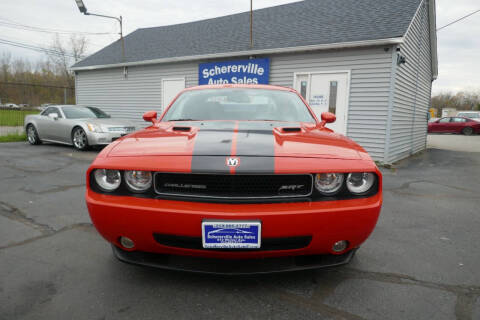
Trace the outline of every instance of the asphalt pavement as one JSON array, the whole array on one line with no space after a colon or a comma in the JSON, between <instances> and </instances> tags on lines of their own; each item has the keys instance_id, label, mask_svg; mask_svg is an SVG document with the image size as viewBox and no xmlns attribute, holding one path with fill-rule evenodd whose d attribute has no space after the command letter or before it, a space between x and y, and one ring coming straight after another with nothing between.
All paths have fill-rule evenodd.
<instances>
[{"instance_id":1,"label":"asphalt pavement","mask_svg":"<svg viewBox=\"0 0 480 320\"><path fill-rule=\"evenodd\" d=\"M78 152L69 147L50 145L30 146L25 143L2 143L0 147L0 319L277 319L480 319L480 153L430 149L401 162L391 169L384 169L384 206L376 229L348 266L311 271L257 276L230 277L182 273L134 266L121 263L112 256L111 248L97 233L91 224L84 201L85 171L97 152ZM460 144L463 136L456 136Z\"/></svg>"}]
</instances>

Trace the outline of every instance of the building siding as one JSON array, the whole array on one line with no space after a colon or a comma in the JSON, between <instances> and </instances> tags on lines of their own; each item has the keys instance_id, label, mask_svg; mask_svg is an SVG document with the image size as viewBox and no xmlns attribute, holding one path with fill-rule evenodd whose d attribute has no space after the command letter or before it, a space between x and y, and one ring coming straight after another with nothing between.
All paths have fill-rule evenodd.
<instances>
[{"instance_id":1,"label":"building siding","mask_svg":"<svg viewBox=\"0 0 480 320\"><path fill-rule=\"evenodd\" d=\"M150 110L155 110L160 113L163 109L162 102L162 79L183 77L187 87L198 84L198 72L195 67L197 65L193 63L186 63L182 64L174 64L150 66L137 66L128 68L128 74L125 78L123 68L115 68L76 72L76 103L79 104L89 105L89 104L98 106L113 116L118 118L131 120L141 123L143 113Z\"/></svg>"},{"instance_id":2,"label":"building siding","mask_svg":"<svg viewBox=\"0 0 480 320\"><path fill-rule=\"evenodd\" d=\"M271 71L270 80L271 84L293 87L294 72L337 71L349 70L351 73L348 112L347 135L366 149L372 157L377 160L382 159L384 154L384 144L386 132L386 115L388 107L389 85L391 74L391 54L385 51L383 46L375 48L321 52L290 55L284 55L273 57L271 61Z\"/></svg>"},{"instance_id":3,"label":"building siding","mask_svg":"<svg viewBox=\"0 0 480 320\"><path fill-rule=\"evenodd\" d=\"M391 52L386 52L383 47L313 52L307 53L268 55L271 60L270 84L293 87L294 72L337 71L345 71L351 71L347 135L366 149L375 160L383 160L384 152L391 73ZM123 68L117 68L86 71L78 71L76 75L76 92L77 104L95 104L114 116L123 119L129 119L140 122L142 114L146 111L151 110L162 111L162 92L161 83L163 78L172 78L185 77L187 88L198 84L198 62L150 65L129 67L128 76L124 77Z\"/></svg>"},{"instance_id":4,"label":"building siding","mask_svg":"<svg viewBox=\"0 0 480 320\"><path fill-rule=\"evenodd\" d=\"M405 41L400 46L400 53L406 57L406 64L401 65L396 68L390 138L387 148L386 163L392 163L426 148L427 126L427 113L430 106L432 79L431 45L429 33L429 16L428 1L424 0L420 6L405 36Z\"/></svg>"}]
</instances>

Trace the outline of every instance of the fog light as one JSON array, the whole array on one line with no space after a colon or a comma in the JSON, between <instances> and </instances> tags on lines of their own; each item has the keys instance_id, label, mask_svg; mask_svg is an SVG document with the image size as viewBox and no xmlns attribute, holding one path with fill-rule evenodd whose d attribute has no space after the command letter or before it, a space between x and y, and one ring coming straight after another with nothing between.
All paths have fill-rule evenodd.
<instances>
[{"instance_id":1,"label":"fog light","mask_svg":"<svg viewBox=\"0 0 480 320\"><path fill-rule=\"evenodd\" d=\"M124 236L120 237L120 244L124 247L128 249L132 249L135 246L134 241L127 237L122 237Z\"/></svg>"},{"instance_id":2,"label":"fog light","mask_svg":"<svg viewBox=\"0 0 480 320\"><path fill-rule=\"evenodd\" d=\"M348 248L348 241L344 240L342 240L337 242L332 246L332 250L335 252L341 252Z\"/></svg>"}]
</instances>

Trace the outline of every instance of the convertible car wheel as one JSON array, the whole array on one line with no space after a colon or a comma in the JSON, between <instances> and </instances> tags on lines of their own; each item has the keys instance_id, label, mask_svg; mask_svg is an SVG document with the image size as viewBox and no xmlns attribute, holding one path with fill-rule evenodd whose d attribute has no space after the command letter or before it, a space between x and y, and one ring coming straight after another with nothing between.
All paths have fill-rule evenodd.
<instances>
[{"instance_id":1,"label":"convertible car wheel","mask_svg":"<svg viewBox=\"0 0 480 320\"><path fill-rule=\"evenodd\" d=\"M30 124L30 125L27 126L27 138L28 142L32 145L36 145L41 144L41 140L39 139L38 134L34 126Z\"/></svg>"},{"instance_id":2,"label":"convertible car wheel","mask_svg":"<svg viewBox=\"0 0 480 320\"><path fill-rule=\"evenodd\" d=\"M88 141L86 133L82 128L78 127L73 130L72 137L72 142L74 147L79 150L83 151L88 149L89 145L88 146Z\"/></svg>"}]
</instances>

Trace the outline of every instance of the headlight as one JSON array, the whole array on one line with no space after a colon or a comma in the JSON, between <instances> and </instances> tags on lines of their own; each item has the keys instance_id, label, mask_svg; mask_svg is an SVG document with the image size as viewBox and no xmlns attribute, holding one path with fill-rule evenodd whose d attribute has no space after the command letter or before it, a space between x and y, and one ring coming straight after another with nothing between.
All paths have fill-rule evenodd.
<instances>
[{"instance_id":1,"label":"headlight","mask_svg":"<svg viewBox=\"0 0 480 320\"><path fill-rule=\"evenodd\" d=\"M376 178L374 173L349 173L347 179L346 183L349 191L354 194L362 194L368 192L374 184Z\"/></svg>"},{"instance_id":2,"label":"headlight","mask_svg":"<svg viewBox=\"0 0 480 320\"><path fill-rule=\"evenodd\" d=\"M102 190L109 192L111 192L115 190L120 186L121 182L121 176L119 170L97 169L94 172L94 177L97 184Z\"/></svg>"},{"instance_id":3,"label":"headlight","mask_svg":"<svg viewBox=\"0 0 480 320\"><path fill-rule=\"evenodd\" d=\"M341 188L343 184L344 180L344 174L340 173L320 173L315 175L315 186L318 191L323 194L328 196L336 194Z\"/></svg>"},{"instance_id":4,"label":"headlight","mask_svg":"<svg viewBox=\"0 0 480 320\"><path fill-rule=\"evenodd\" d=\"M102 130L100 126L95 124L89 123L87 123L87 126L90 131L95 132L102 132Z\"/></svg>"},{"instance_id":5,"label":"headlight","mask_svg":"<svg viewBox=\"0 0 480 320\"><path fill-rule=\"evenodd\" d=\"M152 176L151 172L147 171L137 171L133 170L135 171L125 171L125 180L127 184L127 186L132 190L130 191L138 192L142 192L147 190L151 187L152 183Z\"/></svg>"}]
</instances>

